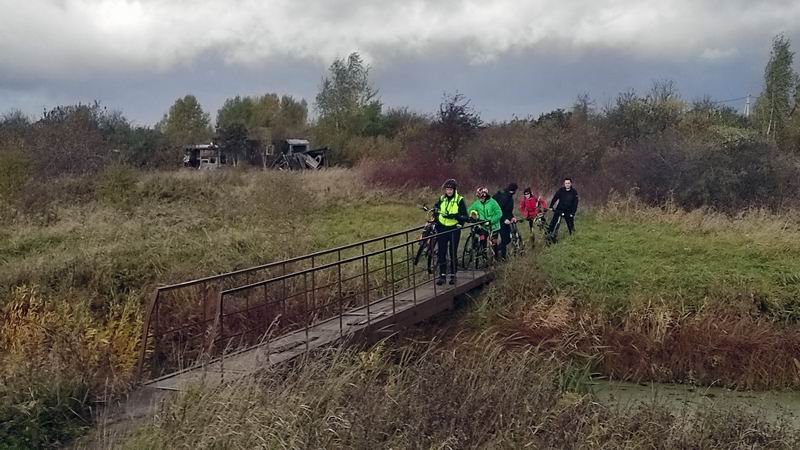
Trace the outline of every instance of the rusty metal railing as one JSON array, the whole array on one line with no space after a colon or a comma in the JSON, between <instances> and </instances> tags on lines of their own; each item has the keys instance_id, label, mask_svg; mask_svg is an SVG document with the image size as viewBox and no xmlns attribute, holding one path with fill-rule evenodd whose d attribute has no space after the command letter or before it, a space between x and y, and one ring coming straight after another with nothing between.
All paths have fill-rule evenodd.
<instances>
[{"instance_id":1,"label":"rusty metal railing","mask_svg":"<svg viewBox=\"0 0 800 450\"><path fill-rule=\"evenodd\" d=\"M348 331L350 323L366 322L387 315L387 311L376 313L371 308L377 302L390 300L392 315L396 311L398 296L408 293L406 303L416 306L416 288L433 280L424 258L418 266L413 262L420 245L452 231L422 238L411 238L411 233L419 233L422 226L365 241L248 269L158 288L155 293L145 320L138 369L138 380L152 380L199 365L224 355L258 344L266 339L305 330L305 346L310 342L308 334L310 327L321 322L338 320L338 332L343 335ZM470 224L464 229L484 224ZM364 311L352 313L360 307Z\"/></svg>"}]
</instances>

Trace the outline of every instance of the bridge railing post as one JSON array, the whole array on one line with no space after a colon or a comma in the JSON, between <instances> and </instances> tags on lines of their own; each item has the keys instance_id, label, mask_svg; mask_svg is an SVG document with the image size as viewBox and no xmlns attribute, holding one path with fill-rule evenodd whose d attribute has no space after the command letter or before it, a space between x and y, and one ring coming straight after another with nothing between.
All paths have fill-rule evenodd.
<instances>
[{"instance_id":1,"label":"bridge railing post","mask_svg":"<svg viewBox=\"0 0 800 450\"><path fill-rule=\"evenodd\" d=\"M218 332L220 345L219 346L220 358L221 376L224 376L224 359L227 346L224 323L224 307L225 293L220 292L217 303L216 319Z\"/></svg>"},{"instance_id":2,"label":"bridge railing post","mask_svg":"<svg viewBox=\"0 0 800 450\"><path fill-rule=\"evenodd\" d=\"M383 241L382 239L383 245L383 259L384 265L383 269L384 273L384 285L389 283L388 282L388 270L387 243L387 239L384 237Z\"/></svg>"},{"instance_id":3,"label":"bridge railing post","mask_svg":"<svg viewBox=\"0 0 800 450\"><path fill-rule=\"evenodd\" d=\"M367 319L367 324L369 327L371 318L370 305L370 294L369 271L369 259L368 255L363 257L364 284L366 305Z\"/></svg>"},{"instance_id":4,"label":"bridge railing post","mask_svg":"<svg viewBox=\"0 0 800 450\"><path fill-rule=\"evenodd\" d=\"M440 268L438 266L438 261L432 261L431 263L433 266L433 272L432 276L434 296L438 296L437 289L436 277L438 276L437 273ZM438 248L438 243L437 241L436 247L437 245L437 253L442 251L442 249ZM438 235L436 238L437 240L438 241Z\"/></svg>"},{"instance_id":5,"label":"bridge railing post","mask_svg":"<svg viewBox=\"0 0 800 450\"><path fill-rule=\"evenodd\" d=\"M412 270L411 257L412 253L410 250L411 248L409 244L409 236L407 231L405 234L405 246L404 246L406 253L406 282L409 288L414 288L411 284L411 268Z\"/></svg>"},{"instance_id":6,"label":"bridge railing post","mask_svg":"<svg viewBox=\"0 0 800 450\"><path fill-rule=\"evenodd\" d=\"M151 325L153 325L154 318L158 313L158 304L160 299L161 289L157 288L154 295L145 317L140 345L141 345L139 359L137 366L137 381L142 383L145 360L147 357L147 351L149 338L151 329ZM158 347L154 331L154 350L151 359L157 358ZM155 362L151 360L150 364L152 369Z\"/></svg>"},{"instance_id":7,"label":"bridge railing post","mask_svg":"<svg viewBox=\"0 0 800 450\"><path fill-rule=\"evenodd\" d=\"M305 340L306 352L309 348L309 322L310 320L308 306L308 291L307 272L303 272L303 318L305 329Z\"/></svg>"},{"instance_id":8,"label":"bridge railing post","mask_svg":"<svg viewBox=\"0 0 800 450\"><path fill-rule=\"evenodd\" d=\"M282 266L281 297L281 301L282 315L285 321L287 313L287 307L286 303L287 295L286 290L287 292L287 280L286 276L287 274L286 263L283 263Z\"/></svg>"},{"instance_id":9,"label":"bridge railing post","mask_svg":"<svg viewBox=\"0 0 800 450\"><path fill-rule=\"evenodd\" d=\"M392 249L390 252L391 274L391 285L392 307L392 312L393 316L396 315L396 294L395 285L394 262L394 252Z\"/></svg>"},{"instance_id":10,"label":"bridge railing post","mask_svg":"<svg viewBox=\"0 0 800 450\"><path fill-rule=\"evenodd\" d=\"M312 313L311 322L313 323L314 319L314 315L316 315L317 308L316 295L316 271L317 270L312 270L311 275L311 281L312 285L311 290ZM312 269L316 268L315 267L315 257L311 257L311 265Z\"/></svg>"},{"instance_id":11,"label":"bridge railing post","mask_svg":"<svg viewBox=\"0 0 800 450\"><path fill-rule=\"evenodd\" d=\"M337 280L338 292L339 320L339 325L340 337L343 336L343 324L344 306L343 304L344 300L343 296L342 275L341 250L337 254L337 274L338 282Z\"/></svg>"},{"instance_id":12,"label":"bridge railing post","mask_svg":"<svg viewBox=\"0 0 800 450\"><path fill-rule=\"evenodd\" d=\"M158 360L161 356L161 347L163 344L163 339L161 339L160 330L160 315L162 309L160 299L155 306L155 311L153 327L153 333L154 357Z\"/></svg>"},{"instance_id":13,"label":"bridge railing post","mask_svg":"<svg viewBox=\"0 0 800 450\"><path fill-rule=\"evenodd\" d=\"M417 272L416 267L412 267L410 276L411 276L410 280L412 292L413 304L415 308L417 305L417 285L416 276ZM413 243L411 248L412 249L411 253L413 254Z\"/></svg>"}]
</instances>

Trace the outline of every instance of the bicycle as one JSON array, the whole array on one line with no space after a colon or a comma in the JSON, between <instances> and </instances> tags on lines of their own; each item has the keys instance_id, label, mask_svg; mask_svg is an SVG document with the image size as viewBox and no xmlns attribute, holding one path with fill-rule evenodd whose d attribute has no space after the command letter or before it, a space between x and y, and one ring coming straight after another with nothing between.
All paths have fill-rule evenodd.
<instances>
[{"instance_id":1,"label":"bicycle","mask_svg":"<svg viewBox=\"0 0 800 450\"><path fill-rule=\"evenodd\" d=\"M509 244L511 249L511 256L520 256L524 254L524 241L518 229L518 223L513 221L510 225L510 237L511 239Z\"/></svg>"},{"instance_id":2,"label":"bicycle","mask_svg":"<svg viewBox=\"0 0 800 450\"><path fill-rule=\"evenodd\" d=\"M425 206L420 207L423 211L430 212L430 216L423 228L420 238L419 246L414 259L414 265L416 266L419 262L423 254L426 256L428 274L433 274L434 270L433 264L434 264L437 254L436 237L429 237L436 234L436 216L439 211L435 208L431 209Z\"/></svg>"},{"instance_id":3,"label":"bicycle","mask_svg":"<svg viewBox=\"0 0 800 450\"><path fill-rule=\"evenodd\" d=\"M530 238L531 242L531 247L535 247L536 241L536 234L540 233L546 241L548 230L546 216L546 212L540 212L533 218L526 219L529 223L531 234Z\"/></svg>"},{"instance_id":4,"label":"bicycle","mask_svg":"<svg viewBox=\"0 0 800 450\"><path fill-rule=\"evenodd\" d=\"M471 268L478 269L486 268L490 266L495 258L494 243L491 237L492 233L484 225L477 225L470 228L470 233L466 240L462 251L461 264L462 268L466 270ZM474 218L473 221L478 221Z\"/></svg>"},{"instance_id":5,"label":"bicycle","mask_svg":"<svg viewBox=\"0 0 800 450\"><path fill-rule=\"evenodd\" d=\"M557 243L558 239L558 233L562 219L563 219L566 213L560 212L558 214L558 218L554 228L552 232L547 232L545 235L545 245L549 246ZM554 215L557 213L554 211Z\"/></svg>"}]
</instances>

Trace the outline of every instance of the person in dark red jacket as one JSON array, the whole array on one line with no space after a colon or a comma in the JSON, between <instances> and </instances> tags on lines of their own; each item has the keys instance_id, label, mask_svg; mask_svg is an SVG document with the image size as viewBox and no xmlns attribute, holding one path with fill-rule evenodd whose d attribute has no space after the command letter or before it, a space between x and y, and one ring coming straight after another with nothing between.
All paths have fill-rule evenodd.
<instances>
[{"instance_id":1,"label":"person in dark red jacket","mask_svg":"<svg viewBox=\"0 0 800 450\"><path fill-rule=\"evenodd\" d=\"M539 214L542 214L547 211L547 201L542 197L537 195L533 195L531 188L529 187L524 190L523 197L520 204L520 211L524 219L528 221L531 232L533 232L534 220Z\"/></svg>"}]
</instances>

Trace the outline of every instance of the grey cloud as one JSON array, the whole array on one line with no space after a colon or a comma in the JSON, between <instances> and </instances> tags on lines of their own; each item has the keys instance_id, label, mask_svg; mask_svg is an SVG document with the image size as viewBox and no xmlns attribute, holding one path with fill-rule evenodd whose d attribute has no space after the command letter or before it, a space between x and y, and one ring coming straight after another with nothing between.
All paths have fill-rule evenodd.
<instances>
[{"instance_id":1,"label":"grey cloud","mask_svg":"<svg viewBox=\"0 0 800 450\"><path fill-rule=\"evenodd\" d=\"M321 75L333 58L358 50L373 64L375 82L387 105L409 105L421 111L433 111L443 91L462 90L490 119L533 114L569 104L577 93L588 91L601 100L630 87L643 89L655 78L673 78L687 97L705 94L724 96L758 91L771 36L785 30L796 43L800 35L800 2L793 0L748 1L744 0L605 0L540 1L410 0L359 1L351 0L0 0L0 111L16 107L35 113L55 104L98 99L145 123L155 122L177 96L192 92L213 112L227 96L276 91L313 99Z\"/></svg>"},{"instance_id":2,"label":"grey cloud","mask_svg":"<svg viewBox=\"0 0 800 450\"><path fill-rule=\"evenodd\" d=\"M780 30L793 29L800 20L800 2L778 0L758 2L708 0L698 1L612 0L608 1L576 0L570 2L497 0L491 2L461 1L384 0L380 2L347 0L240 0L236 1L218 0L61 0L0 0L5 13L0 19L2 64L17 74L46 73L55 78L101 70L164 70L189 62L209 51L220 51L231 64L258 64L288 55L314 61L326 61L356 49L366 53L376 65L388 63L383 56L387 49L414 55L442 46L458 46L474 63L489 62L509 52L545 46L556 46L564 51L609 48L637 54L658 53L664 57L701 56L725 59L752 38L762 39Z\"/></svg>"}]
</instances>

